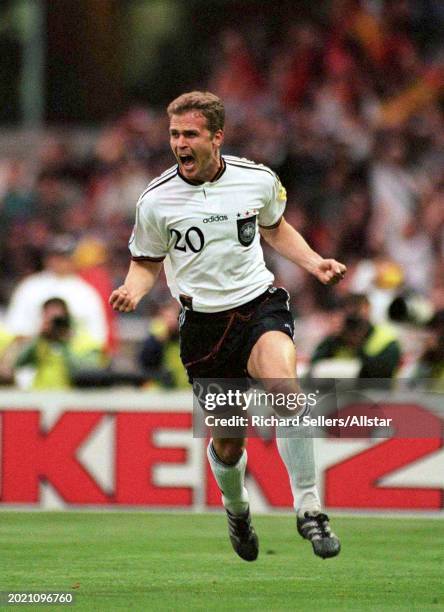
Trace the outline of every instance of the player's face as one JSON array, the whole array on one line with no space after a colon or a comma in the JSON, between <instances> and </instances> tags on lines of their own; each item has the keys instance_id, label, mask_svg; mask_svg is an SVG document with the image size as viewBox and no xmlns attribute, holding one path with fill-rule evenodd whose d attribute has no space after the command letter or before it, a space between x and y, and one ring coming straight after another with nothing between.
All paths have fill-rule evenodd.
<instances>
[{"instance_id":1,"label":"player's face","mask_svg":"<svg viewBox=\"0 0 444 612\"><path fill-rule=\"evenodd\" d=\"M186 178L193 181L210 181L216 174L220 166L220 148L223 141L223 130L218 130L213 134L208 130L206 118L199 111L190 111L179 115L173 115L170 120L170 145L179 165L180 173Z\"/></svg>"}]
</instances>

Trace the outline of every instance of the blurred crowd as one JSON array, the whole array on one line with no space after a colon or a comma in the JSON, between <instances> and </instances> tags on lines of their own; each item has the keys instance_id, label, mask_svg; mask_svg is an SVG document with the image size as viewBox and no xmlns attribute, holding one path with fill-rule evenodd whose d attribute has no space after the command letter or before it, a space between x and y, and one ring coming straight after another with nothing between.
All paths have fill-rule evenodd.
<instances>
[{"instance_id":1,"label":"blurred crowd","mask_svg":"<svg viewBox=\"0 0 444 612\"><path fill-rule=\"evenodd\" d=\"M287 218L321 254L342 260L349 268L346 280L330 290L322 287L301 270L267 250L266 256L278 283L289 288L302 357L308 360L317 343L337 330L337 309L346 320L344 305L350 294L367 295L371 325L416 323L418 334L405 333L403 352L421 356L433 316L444 308L444 51L441 36L423 37L413 3L403 0L372 2L344 0L332 2L326 23L309 20L290 22L279 38L241 34L240 30L224 29L208 50L213 69L195 88L207 88L223 97L228 112L224 152L263 162L278 173L288 192ZM105 312L105 293L124 279L129 259L127 245L133 222L135 203L148 182L173 163L168 143L168 121L163 109L135 107L100 129L87 152L77 150L66 134L48 131L31 157L0 160L0 305L10 309L16 285L47 266L48 247L55 238L68 234L76 243L70 254L74 273L80 275L101 294ZM162 281L138 314L152 316L163 307L168 292ZM111 314L106 312L106 353L111 357L118 349L118 334ZM439 18L444 19L438 3L434 3ZM18 333L6 325L4 333Z\"/></svg>"}]
</instances>

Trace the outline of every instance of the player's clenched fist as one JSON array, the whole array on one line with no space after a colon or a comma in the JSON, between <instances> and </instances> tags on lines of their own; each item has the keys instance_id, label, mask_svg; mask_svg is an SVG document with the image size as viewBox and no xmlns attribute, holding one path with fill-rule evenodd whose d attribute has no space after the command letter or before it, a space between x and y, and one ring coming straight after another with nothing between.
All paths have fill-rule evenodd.
<instances>
[{"instance_id":1,"label":"player's clenched fist","mask_svg":"<svg viewBox=\"0 0 444 612\"><path fill-rule=\"evenodd\" d=\"M324 259L320 262L319 262L316 268L313 272L317 279L324 284L329 285L334 284L338 282L343 279L347 269L345 265L333 259Z\"/></svg>"},{"instance_id":2,"label":"player's clenched fist","mask_svg":"<svg viewBox=\"0 0 444 612\"><path fill-rule=\"evenodd\" d=\"M131 312L135 310L137 303L135 299L130 296L128 291L126 287L123 285L113 291L109 299L109 302L113 309L120 312Z\"/></svg>"}]
</instances>

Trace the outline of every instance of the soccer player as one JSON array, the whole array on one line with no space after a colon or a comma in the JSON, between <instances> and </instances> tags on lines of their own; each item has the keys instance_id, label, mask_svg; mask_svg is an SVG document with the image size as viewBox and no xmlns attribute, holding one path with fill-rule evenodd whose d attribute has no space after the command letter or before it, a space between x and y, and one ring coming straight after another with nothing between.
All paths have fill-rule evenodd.
<instances>
[{"instance_id":1,"label":"soccer player","mask_svg":"<svg viewBox=\"0 0 444 612\"><path fill-rule=\"evenodd\" d=\"M164 259L168 284L173 295L182 305L180 333L181 357L191 382L199 378L239 379L244 378L277 382L273 391L298 392L295 349L293 341L294 323L288 307L288 294L285 289L272 287L274 277L265 265L260 240L260 236L280 254L313 274L321 283L329 284L340 281L347 267L333 259L325 259L311 249L302 237L283 217L287 195L277 176L269 168L241 158L220 154L224 136L224 109L222 101L212 93L195 91L181 95L168 106L170 144L177 163L148 185L137 205L135 227L129 242L131 261L124 284L112 292L109 302L116 311L132 312L155 283ZM316 485L312 438L283 433L277 437L278 449L288 471L297 515L297 528L301 536L311 541L315 555L325 558L337 555L340 550L339 540L331 531L327 515L322 512ZM243 438L213 436L208 447L208 460L222 494L222 500L227 513L230 539L234 549L241 558L251 562L258 556L258 539L251 524L248 494L244 484L247 455Z\"/></svg>"}]
</instances>

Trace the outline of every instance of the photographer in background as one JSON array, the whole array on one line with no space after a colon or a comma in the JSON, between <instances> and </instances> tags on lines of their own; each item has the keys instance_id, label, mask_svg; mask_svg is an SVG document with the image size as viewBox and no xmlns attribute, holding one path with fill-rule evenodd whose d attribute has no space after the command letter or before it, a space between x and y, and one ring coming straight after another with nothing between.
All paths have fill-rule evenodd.
<instances>
[{"instance_id":1,"label":"photographer in background","mask_svg":"<svg viewBox=\"0 0 444 612\"><path fill-rule=\"evenodd\" d=\"M412 377L412 381L417 385L424 386L434 391L438 391L442 392L444 388L444 309L436 312L427 325L427 327L431 332L420 358L419 359Z\"/></svg>"},{"instance_id":2,"label":"photographer in background","mask_svg":"<svg viewBox=\"0 0 444 612\"><path fill-rule=\"evenodd\" d=\"M151 322L148 336L144 340L139 356L139 364L144 374L149 381L167 388L188 388L188 379L180 359L179 340L179 325L178 321L179 307L175 301L169 301L160 305L157 313Z\"/></svg>"},{"instance_id":3,"label":"photographer in background","mask_svg":"<svg viewBox=\"0 0 444 612\"><path fill-rule=\"evenodd\" d=\"M89 369L100 369L103 362L103 355L102 344L90 336L88 332L74 328L71 316L65 301L58 297L52 297L44 302L42 308L42 321L39 333L22 351L18 356L15 365L16 369L27 366L35 367L35 376L31 387L35 389L66 389L74 386L76 376L82 371Z\"/></svg>"},{"instance_id":4,"label":"photographer in background","mask_svg":"<svg viewBox=\"0 0 444 612\"><path fill-rule=\"evenodd\" d=\"M400 363L401 357L401 347L393 330L390 326L383 324L372 324L369 319L369 301L365 295L349 295L345 300L343 308L343 324L338 332L328 336L319 343L314 352L311 359L311 371L315 364L321 360L352 358L360 360L359 378L364 379L374 378L381 379L387 379L393 377Z\"/></svg>"},{"instance_id":5,"label":"photographer in background","mask_svg":"<svg viewBox=\"0 0 444 612\"><path fill-rule=\"evenodd\" d=\"M72 320L78 328L84 330L102 346L106 348L107 332L107 326L104 307L97 291L76 273L73 255L77 243L71 235L63 234L53 237L46 246L43 261L44 267L42 271L31 274L18 283L13 293L5 315L5 326L10 333L19 338L29 339L36 335L40 329L42 307L46 301L55 296L62 298L68 306Z\"/></svg>"}]
</instances>

